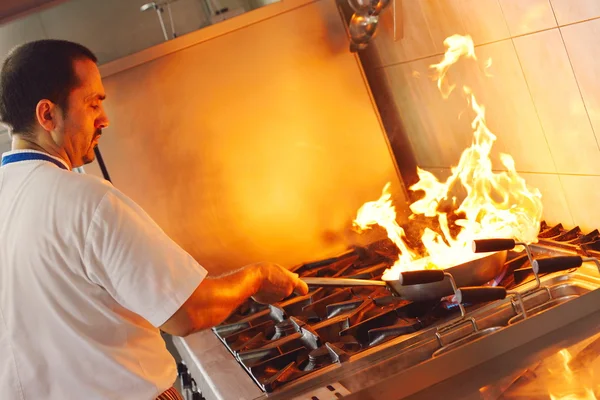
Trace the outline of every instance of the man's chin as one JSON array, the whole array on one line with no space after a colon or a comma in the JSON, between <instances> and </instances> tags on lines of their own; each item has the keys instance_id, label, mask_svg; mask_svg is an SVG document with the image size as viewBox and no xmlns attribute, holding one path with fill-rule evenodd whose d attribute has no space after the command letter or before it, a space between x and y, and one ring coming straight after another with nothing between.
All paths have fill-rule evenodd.
<instances>
[{"instance_id":1,"label":"man's chin","mask_svg":"<svg viewBox=\"0 0 600 400\"><path fill-rule=\"evenodd\" d=\"M81 161L81 166L92 163L95 159L95 153L92 146L90 148L87 154L84 154Z\"/></svg>"},{"instance_id":2,"label":"man's chin","mask_svg":"<svg viewBox=\"0 0 600 400\"><path fill-rule=\"evenodd\" d=\"M95 160L95 156L93 152L92 153L87 155L82 158L82 165L79 166L81 166L86 165L91 163Z\"/></svg>"}]
</instances>

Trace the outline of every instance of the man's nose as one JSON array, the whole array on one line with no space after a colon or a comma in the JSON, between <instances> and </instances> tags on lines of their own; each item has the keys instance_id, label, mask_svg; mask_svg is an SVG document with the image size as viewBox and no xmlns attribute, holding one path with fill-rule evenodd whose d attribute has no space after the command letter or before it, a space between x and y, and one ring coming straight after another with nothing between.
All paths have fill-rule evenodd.
<instances>
[{"instance_id":1,"label":"man's nose","mask_svg":"<svg viewBox=\"0 0 600 400\"><path fill-rule=\"evenodd\" d=\"M108 117L104 111L101 116L96 120L96 129L104 129L108 127L109 125L109 121Z\"/></svg>"}]
</instances>

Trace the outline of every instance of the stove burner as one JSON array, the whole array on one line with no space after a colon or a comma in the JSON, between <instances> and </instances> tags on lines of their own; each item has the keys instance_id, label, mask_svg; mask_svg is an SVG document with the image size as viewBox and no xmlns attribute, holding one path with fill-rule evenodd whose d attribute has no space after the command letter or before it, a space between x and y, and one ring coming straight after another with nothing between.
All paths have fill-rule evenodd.
<instances>
[{"instance_id":1,"label":"stove burner","mask_svg":"<svg viewBox=\"0 0 600 400\"><path fill-rule=\"evenodd\" d=\"M290 320L285 320L275 324L274 329L275 327L275 333L271 339L272 340L276 340L282 337L288 336L288 335L296 332L296 325Z\"/></svg>"},{"instance_id":2,"label":"stove burner","mask_svg":"<svg viewBox=\"0 0 600 400\"><path fill-rule=\"evenodd\" d=\"M312 351L308 355L308 362L303 368L304 371L311 371L316 369L327 364L331 363L331 359L329 351L327 347L323 346Z\"/></svg>"},{"instance_id":3,"label":"stove burner","mask_svg":"<svg viewBox=\"0 0 600 400\"><path fill-rule=\"evenodd\" d=\"M459 311L455 303L449 299L419 303L413 303L391 295L387 288L359 286L351 288L310 288L309 295L293 296L273 306L260 305L250 300L241 306L220 326L213 328L214 332L233 354L259 386L266 392L271 392L290 382L333 364L345 362L357 354L369 349L376 349L385 342L414 333L455 317ZM364 279L380 279L384 271L392 265L399 251L388 239L363 247L355 247L336 257L299 265L291 270L302 276L337 277ZM539 245L565 249L589 257L600 257L600 232L596 230L584 235L578 226L568 231L561 225L552 226L542 223ZM503 273L488 284L492 286L500 285L509 289L534 279L526 253L509 252ZM485 305L467 306L470 312Z\"/></svg>"}]
</instances>

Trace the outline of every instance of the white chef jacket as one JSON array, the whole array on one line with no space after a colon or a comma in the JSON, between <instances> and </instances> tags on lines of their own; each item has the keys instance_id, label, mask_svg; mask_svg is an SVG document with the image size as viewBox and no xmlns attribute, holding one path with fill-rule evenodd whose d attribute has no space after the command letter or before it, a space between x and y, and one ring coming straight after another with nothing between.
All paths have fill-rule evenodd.
<instances>
[{"instance_id":1,"label":"white chef jacket","mask_svg":"<svg viewBox=\"0 0 600 400\"><path fill-rule=\"evenodd\" d=\"M173 384L176 378L176 366L157 328L171 317L189 297L206 275L206 270L168 237L138 205L108 183L95 177L62 169L48 161L32 160L8 164L0 168L0 400L81 399L153 399Z\"/></svg>"}]
</instances>

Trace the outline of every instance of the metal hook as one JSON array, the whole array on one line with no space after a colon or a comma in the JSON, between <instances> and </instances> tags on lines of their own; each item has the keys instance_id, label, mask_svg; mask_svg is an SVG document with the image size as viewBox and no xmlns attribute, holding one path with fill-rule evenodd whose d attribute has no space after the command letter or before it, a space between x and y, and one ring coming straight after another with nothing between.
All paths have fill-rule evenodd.
<instances>
[{"instance_id":1,"label":"metal hook","mask_svg":"<svg viewBox=\"0 0 600 400\"><path fill-rule=\"evenodd\" d=\"M392 0L392 4L393 20L393 41L395 42L397 39L397 33L396 14L396 0Z\"/></svg>"}]
</instances>

